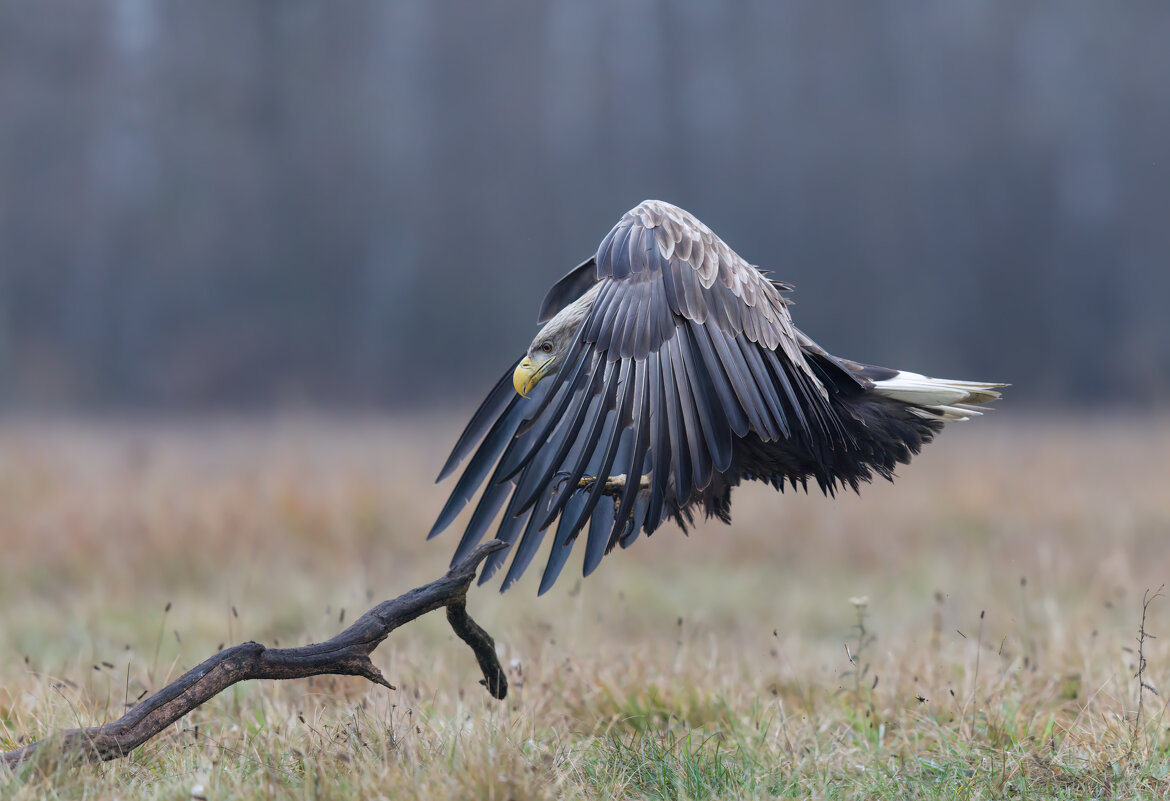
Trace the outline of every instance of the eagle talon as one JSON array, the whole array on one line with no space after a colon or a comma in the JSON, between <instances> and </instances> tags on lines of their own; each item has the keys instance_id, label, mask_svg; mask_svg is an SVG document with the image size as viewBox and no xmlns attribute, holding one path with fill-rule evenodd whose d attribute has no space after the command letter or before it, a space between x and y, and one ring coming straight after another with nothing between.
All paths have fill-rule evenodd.
<instances>
[{"instance_id":1,"label":"eagle talon","mask_svg":"<svg viewBox=\"0 0 1170 801\"><path fill-rule=\"evenodd\" d=\"M627 484L627 477L624 473L606 479L601 493L613 497L615 502L615 511L621 496L624 492ZM597 483L598 478L594 476L583 476L578 483L578 490L589 490ZM646 476L641 476L639 484L639 492L649 491L650 487L650 479Z\"/></svg>"},{"instance_id":2,"label":"eagle talon","mask_svg":"<svg viewBox=\"0 0 1170 801\"><path fill-rule=\"evenodd\" d=\"M594 476L583 476L578 483L578 488L587 490L592 488L598 480L598 478Z\"/></svg>"},{"instance_id":3,"label":"eagle talon","mask_svg":"<svg viewBox=\"0 0 1170 801\"><path fill-rule=\"evenodd\" d=\"M557 471L552 478L552 495L555 496L560 494L564 489L570 476L570 473L566 471Z\"/></svg>"}]
</instances>

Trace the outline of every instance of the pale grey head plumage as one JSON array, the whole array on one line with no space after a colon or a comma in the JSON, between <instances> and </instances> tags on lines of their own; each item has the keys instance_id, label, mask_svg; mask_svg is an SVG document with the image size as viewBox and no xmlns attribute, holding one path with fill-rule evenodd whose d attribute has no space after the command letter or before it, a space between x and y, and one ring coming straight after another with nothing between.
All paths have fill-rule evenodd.
<instances>
[{"instance_id":1,"label":"pale grey head plumage","mask_svg":"<svg viewBox=\"0 0 1170 801\"><path fill-rule=\"evenodd\" d=\"M513 386L523 398L543 379L558 372L564 363L579 329L589 313L597 294L598 285L594 285L581 296L567 305L546 322L527 350L525 356L517 366L513 374Z\"/></svg>"}]
</instances>

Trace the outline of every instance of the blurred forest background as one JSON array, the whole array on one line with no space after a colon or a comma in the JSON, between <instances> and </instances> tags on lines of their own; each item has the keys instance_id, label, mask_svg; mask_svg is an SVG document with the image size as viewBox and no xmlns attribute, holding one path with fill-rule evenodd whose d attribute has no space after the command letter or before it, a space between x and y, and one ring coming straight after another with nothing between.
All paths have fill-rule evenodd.
<instances>
[{"instance_id":1,"label":"blurred forest background","mask_svg":"<svg viewBox=\"0 0 1170 801\"><path fill-rule=\"evenodd\" d=\"M115 0L3 0L0 4L0 403L12 410L266 408L288 403L367 408L470 404L531 340L538 301L552 281L585 258L624 211L648 196L673 201L698 214L747 259L796 284L796 323L832 352L938 375L1013 382L1013 403L1160 405L1170 388L1170 4L1090 2L710 2L706 0L517 0L474 4L437 0L347 3Z\"/></svg>"}]
</instances>

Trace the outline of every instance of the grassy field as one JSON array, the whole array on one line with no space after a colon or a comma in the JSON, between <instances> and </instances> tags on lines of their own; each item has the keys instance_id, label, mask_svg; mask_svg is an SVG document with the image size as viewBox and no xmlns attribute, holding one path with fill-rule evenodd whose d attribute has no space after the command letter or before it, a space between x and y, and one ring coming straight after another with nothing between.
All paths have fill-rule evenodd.
<instances>
[{"instance_id":1,"label":"grassy field","mask_svg":"<svg viewBox=\"0 0 1170 801\"><path fill-rule=\"evenodd\" d=\"M1145 641L1145 690L1138 721L1137 642L1144 593L1170 578L1170 419L1014 418L1003 412L947 431L898 480L832 501L749 487L736 492L733 526L704 525L687 539L671 527L611 557L583 583L573 562L551 594L536 599L539 570L502 597L491 584L469 595L470 612L495 636L513 688L506 702L493 701L479 685L475 659L436 613L399 630L374 655L398 692L343 678L237 685L119 763L0 773L2 798L480 798L1126 798L1170 795L1170 721L1161 695L1170 667L1170 637ZM102 722L222 646L247 639L285 646L327 638L370 605L441 575L458 536L422 541L447 488L431 484L460 422L448 419L121 424L8 422L0 436L0 750L59 729ZM1151 602L1147 630L1170 634L1170 598Z\"/></svg>"}]
</instances>

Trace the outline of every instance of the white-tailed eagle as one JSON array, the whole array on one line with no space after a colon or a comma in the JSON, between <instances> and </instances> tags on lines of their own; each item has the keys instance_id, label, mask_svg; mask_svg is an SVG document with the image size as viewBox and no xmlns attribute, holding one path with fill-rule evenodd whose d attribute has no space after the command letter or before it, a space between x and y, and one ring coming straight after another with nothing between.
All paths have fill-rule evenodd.
<instances>
[{"instance_id":1,"label":"white-tailed eagle","mask_svg":"<svg viewBox=\"0 0 1170 801\"><path fill-rule=\"evenodd\" d=\"M509 369L479 407L442 469L439 481L450 475L464 458L471 457L429 536L442 532L483 487L452 562L471 551L499 517L496 536L513 547L491 555L480 578L481 584L513 556L502 588L510 586L530 564L548 530L555 533L540 588L543 594L557 578L582 530L586 530L583 574L588 575L615 546L627 547L643 532L649 535L670 518L685 529L698 510L729 523L731 489L744 480L762 480L783 491L785 484L806 489L810 480L829 496L841 485L855 490L876 475L892 480L895 465L908 462L945 424L979 414L978 404L998 399L997 384L929 378L915 373L865 365L830 355L794 326L784 294L791 286L764 276L689 212L665 202L648 200L626 213L602 241L595 255L556 283L543 301L539 321L545 324L517 365Z\"/></svg>"}]
</instances>

